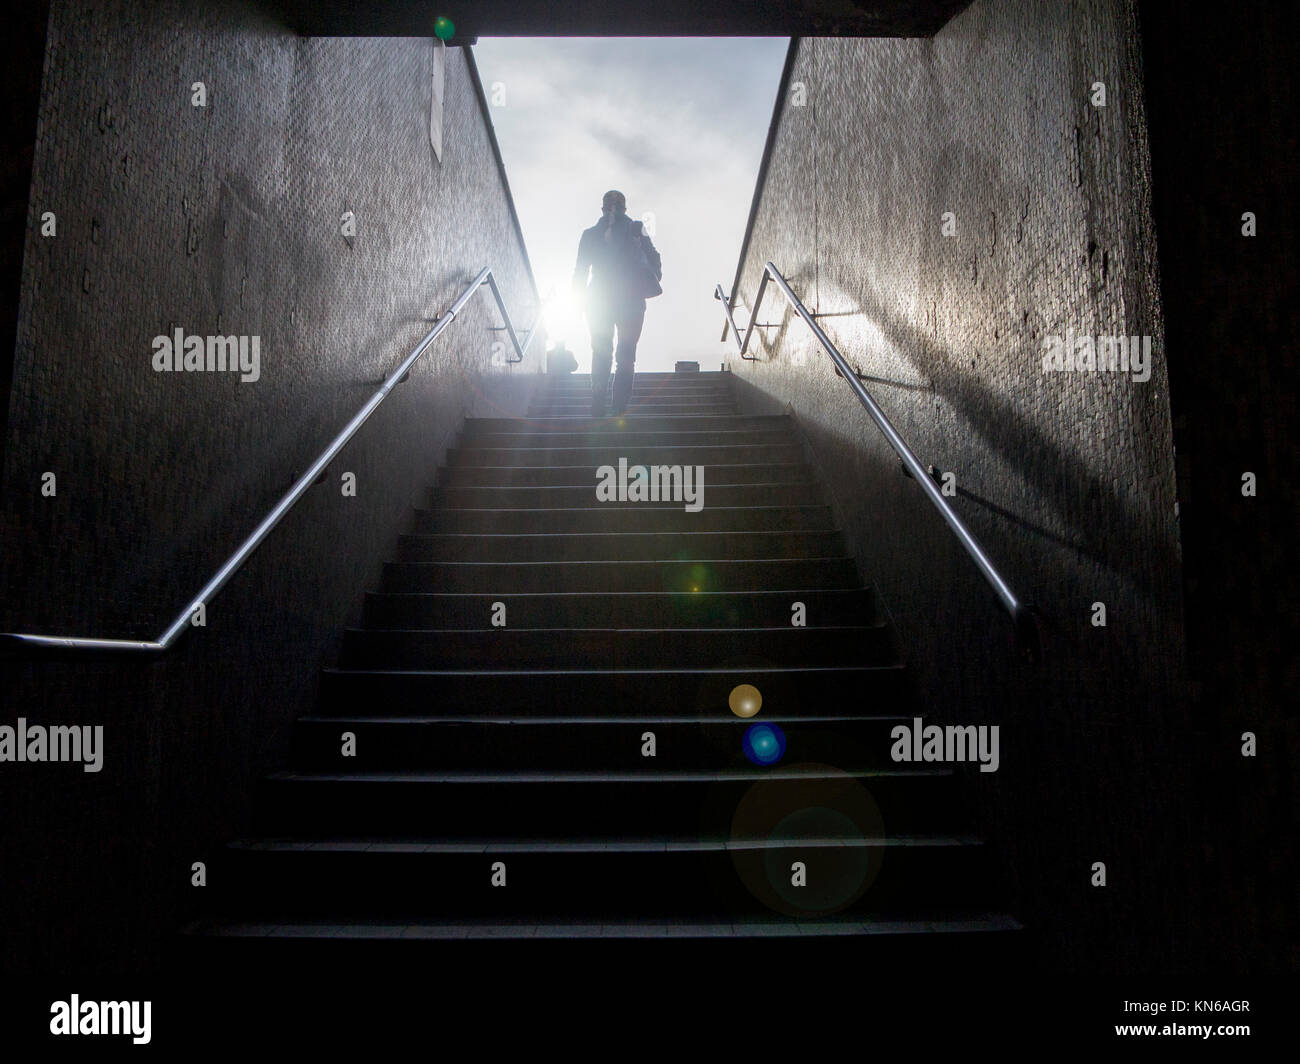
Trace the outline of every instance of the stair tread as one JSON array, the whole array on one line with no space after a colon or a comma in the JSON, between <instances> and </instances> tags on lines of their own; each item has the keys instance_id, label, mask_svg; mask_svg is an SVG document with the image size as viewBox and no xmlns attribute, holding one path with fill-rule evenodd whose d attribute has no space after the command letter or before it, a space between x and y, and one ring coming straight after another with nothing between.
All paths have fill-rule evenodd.
<instances>
[{"instance_id":1,"label":"stair tread","mask_svg":"<svg viewBox=\"0 0 1300 1064\"><path fill-rule=\"evenodd\" d=\"M571 484L549 484L543 485L533 484L511 485L435 485L433 490L462 492L469 491L494 492L508 491L551 491L580 488L594 490L596 484L590 480ZM708 488L713 489L725 487L741 487L753 489L766 488L789 488L792 482L784 481L746 482L730 484L710 481ZM653 505L648 500L637 505ZM676 500L674 504L680 506L683 500ZM614 505L611 501L601 505Z\"/></svg>"},{"instance_id":2,"label":"stair tread","mask_svg":"<svg viewBox=\"0 0 1300 1064\"><path fill-rule=\"evenodd\" d=\"M643 715L630 715L614 717L579 717L461 716L453 717L428 715L374 716L339 716L305 715L297 718L299 723L337 725L351 723L361 726L380 724L515 725L539 726L572 724L634 726L654 724L672 726L698 726L702 721L690 718ZM897 721L912 722L914 715L891 714L879 715L811 715L797 717L765 714L760 721L797 726L820 723L852 723ZM709 723L735 724L736 728L759 722L758 718L732 718L719 717Z\"/></svg>"},{"instance_id":3,"label":"stair tread","mask_svg":"<svg viewBox=\"0 0 1300 1064\"><path fill-rule=\"evenodd\" d=\"M575 597L651 596L677 598L686 593L674 591L612 591L606 592L578 591L518 592L466 592L448 591L426 592L378 592L368 592L371 596L387 598L429 598L433 597L482 598L542 597L547 598L570 596ZM785 598L792 594L826 595L870 591L868 587L849 588L816 588L754 591L746 590L704 590L689 593L692 598L712 596L747 597L759 595L781 596Z\"/></svg>"},{"instance_id":4,"label":"stair tread","mask_svg":"<svg viewBox=\"0 0 1300 1064\"><path fill-rule=\"evenodd\" d=\"M437 533L420 532L402 533L402 539L456 539L468 541L493 540L500 542L526 540L583 539L593 537L615 537L626 538L640 536L670 537L674 539L709 536L742 535L749 537L791 536L794 531L776 530L738 530L734 532L708 531L667 532L639 531L544 533ZM832 530L824 530L821 534L826 535L831 534ZM806 530L799 530L799 534L806 534Z\"/></svg>"},{"instance_id":5,"label":"stair tread","mask_svg":"<svg viewBox=\"0 0 1300 1064\"><path fill-rule=\"evenodd\" d=\"M617 436L652 433L667 434L682 432L693 433L706 432L712 437L730 437L740 435L766 434L785 437L793 433L793 427L789 423L758 428L712 428L684 425L661 429L637 425L628 428L621 425L604 425L598 422L588 427L574 425L565 431ZM477 434L492 436L534 436L539 430L528 428L534 420L542 422L543 418L523 419L514 423L518 428L517 432L508 427ZM711 415L664 415L665 417L694 418L712 418L744 415L715 414Z\"/></svg>"},{"instance_id":6,"label":"stair tread","mask_svg":"<svg viewBox=\"0 0 1300 1064\"><path fill-rule=\"evenodd\" d=\"M709 463L709 470L748 469L752 468L773 469L812 469L806 462L734 462L730 463ZM544 467L524 467L531 468L586 470L594 470L604 463L590 462L580 463L554 463ZM476 471L516 471L522 467L508 465L504 466L477 465L472 468Z\"/></svg>"},{"instance_id":7,"label":"stair tread","mask_svg":"<svg viewBox=\"0 0 1300 1064\"><path fill-rule=\"evenodd\" d=\"M830 673L892 670L902 672L906 667L900 663L878 664L809 666L770 666L762 665L716 668L702 667L678 668L651 668L639 667L617 668L580 668L576 667L504 669L427 669L383 668L375 669L326 667L322 671L328 674L369 675L411 674L447 676L564 675L579 675L583 676L693 674L732 675L742 672L747 674Z\"/></svg>"},{"instance_id":8,"label":"stair tread","mask_svg":"<svg viewBox=\"0 0 1300 1064\"><path fill-rule=\"evenodd\" d=\"M608 559L517 561L402 561L396 564L407 566L417 565L524 566L538 566L553 567L563 565L623 565L695 564L705 563L713 565L796 564L805 566L814 563L841 563L854 561L847 557L841 557L771 558L741 559L725 558Z\"/></svg>"},{"instance_id":9,"label":"stair tread","mask_svg":"<svg viewBox=\"0 0 1300 1064\"><path fill-rule=\"evenodd\" d=\"M785 462L738 461L734 462L709 463L710 470L740 468L811 468L807 462L801 461ZM582 462L554 463L545 467L551 469L578 469L589 470L597 468L605 463L590 461ZM516 470L520 467L508 465L497 466L485 465L475 465L475 470ZM517 447L497 448L471 448L463 447L458 450L517 450L522 448ZM550 450L555 448L538 448L545 450Z\"/></svg>"},{"instance_id":10,"label":"stair tread","mask_svg":"<svg viewBox=\"0 0 1300 1064\"><path fill-rule=\"evenodd\" d=\"M263 937L395 938L407 940L426 938L584 938L666 936L730 937L765 934L797 936L840 934L881 935L1010 932L1023 930L1024 925L1011 914L987 910L974 912L957 911L900 918L865 918L858 913L801 919L765 916L706 919L594 920L589 923L523 917L505 921L389 921L341 917L295 922L206 919L194 921L181 929L186 936Z\"/></svg>"},{"instance_id":11,"label":"stair tread","mask_svg":"<svg viewBox=\"0 0 1300 1064\"><path fill-rule=\"evenodd\" d=\"M659 769L638 772L616 771L575 772L562 770L513 772L457 770L402 771L398 770L337 773L283 770L268 774L267 778L275 781L455 783L664 783L742 781L859 778L936 778L953 776L953 768L940 766L929 768L861 768L830 773L784 767L725 768L711 771Z\"/></svg>"},{"instance_id":12,"label":"stair tread","mask_svg":"<svg viewBox=\"0 0 1300 1064\"><path fill-rule=\"evenodd\" d=\"M549 507L543 508L527 507L417 507L413 509L416 515L431 515L450 510L461 512L468 510L489 513L526 513L531 514L561 512L589 513L593 511L600 512L600 507ZM744 506L708 507L709 513L732 512L742 513L747 512L801 509L825 509L825 504L777 504ZM607 508L616 504L605 504ZM748 487L755 485L742 485Z\"/></svg>"},{"instance_id":13,"label":"stair tread","mask_svg":"<svg viewBox=\"0 0 1300 1064\"><path fill-rule=\"evenodd\" d=\"M553 423L568 426L575 422L587 422L600 425L609 425L608 419L579 415L542 415L520 418L469 417L464 421L468 427L487 424L526 425L537 423ZM733 418L738 420L761 421L788 425L792 424L788 415L764 415L727 412L715 414L664 414L626 415L625 420L639 421L642 417L647 418L679 420L685 422L706 419Z\"/></svg>"},{"instance_id":14,"label":"stair tread","mask_svg":"<svg viewBox=\"0 0 1300 1064\"><path fill-rule=\"evenodd\" d=\"M553 451L590 450L600 449L607 445L593 445L584 447L569 446L565 447L541 446L492 447L472 446L453 448L457 452L472 451L500 451L523 450ZM724 449L740 453L757 446L793 446L793 443L763 444L720 443L706 445L714 449ZM672 449L679 449L692 446L691 444L643 444L635 445L637 450ZM732 464L755 464L753 463L728 463ZM616 446L616 442L607 446Z\"/></svg>"},{"instance_id":15,"label":"stair tread","mask_svg":"<svg viewBox=\"0 0 1300 1064\"><path fill-rule=\"evenodd\" d=\"M508 492L553 492L558 489L571 488L590 488L594 493L595 487L594 481L583 481L579 484L458 484L438 485L434 488L440 492ZM716 484L710 481L709 488L789 488L790 480L755 480L737 484ZM534 468L530 466L506 466L510 468ZM729 509L745 509L745 507L729 507ZM478 471L486 466L474 466ZM555 468L550 466L538 466L537 468ZM676 505L681 506L681 499L677 499ZM608 502L601 505L609 506L613 504Z\"/></svg>"},{"instance_id":16,"label":"stair tread","mask_svg":"<svg viewBox=\"0 0 1300 1064\"><path fill-rule=\"evenodd\" d=\"M808 626L803 627L781 626L594 626L512 629L498 627L456 628L355 626L344 629L349 633L384 634L441 634L455 636L475 634L497 634L527 632L532 637L546 634L571 636L586 633L676 633L680 634L733 633L754 634L768 632L798 633L813 632L876 632L889 626L882 621L871 624Z\"/></svg>"},{"instance_id":17,"label":"stair tread","mask_svg":"<svg viewBox=\"0 0 1300 1064\"><path fill-rule=\"evenodd\" d=\"M614 853L717 852L737 850L830 847L868 848L977 847L985 845L981 838L969 833L945 834L934 833L852 838L829 837L755 838L696 838L540 839L452 840L429 838L390 839L375 837L351 839L315 839L307 837L238 838L227 844L227 849L260 852L367 853L399 854L418 853L472 854L513 852L524 853Z\"/></svg>"}]
</instances>

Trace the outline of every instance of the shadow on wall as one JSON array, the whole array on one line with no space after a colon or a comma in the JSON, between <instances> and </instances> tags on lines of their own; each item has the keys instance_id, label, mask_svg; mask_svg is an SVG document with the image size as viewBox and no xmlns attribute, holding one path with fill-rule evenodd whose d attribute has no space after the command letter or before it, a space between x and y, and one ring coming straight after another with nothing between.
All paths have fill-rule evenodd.
<instances>
[{"instance_id":1,"label":"shadow on wall","mask_svg":"<svg viewBox=\"0 0 1300 1064\"><path fill-rule=\"evenodd\" d=\"M982 445L1023 476L1038 502L1052 509L1059 521L1055 531L1026 512L1018 512L958 484L955 493L1025 530L1076 552L1119 575L1145 595L1156 596L1169 591L1159 569L1126 567L1123 541L1102 531L1127 527L1139 541L1152 542L1162 535L1161 523L1149 507L1137 505L1131 494L1120 492L1114 479L1095 474L1088 464L1062 446L1056 436L1023 417L1019 405L964 369L957 353L938 344L930 333L900 314L893 312L867 287L864 305L851 310L820 313L805 301L815 321L844 317L860 319L909 364L926 383L917 383L860 373L862 361L870 362L874 352L855 358L854 345L837 345L863 382L937 396L936 379L953 382L941 395ZM761 361L779 361L779 352L807 344L814 349L811 357L828 359L794 309L770 282L747 352ZM1030 313L1025 312L1023 332L1008 344L1027 349L1024 359L1035 366L1042 360L1037 328L1029 326ZM1061 483L1080 486L1092 509L1082 520L1061 501ZM955 456L972 447L969 440L954 441L946 453ZM794 277L787 277L796 295L803 299ZM942 472L958 470L932 462ZM1025 455L1035 455L1035 462L1024 462ZM772 321L779 304L780 322ZM920 455L923 464L933 456Z\"/></svg>"},{"instance_id":2,"label":"shadow on wall","mask_svg":"<svg viewBox=\"0 0 1300 1064\"><path fill-rule=\"evenodd\" d=\"M941 396L977 436L980 444L1022 475L1043 505L1052 509L1069 535L1051 532L1025 513L1018 513L959 488L958 492L1023 528L1077 551L1128 579L1147 596L1168 592L1164 569L1126 566L1124 547L1130 540L1119 540L1101 530L1130 529L1140 542L1158 541L1163 531L1151 508L1136 505L1131 495L1119 491L1116 480L1095 474L1088 464L1060 445L1058 437L1026 419L1019 405L969 372L962 372L957 353L940 346L918 326L890 310L877 298L863 306L862 311L924 377L953 382ZM1060 498L1061 482L1077 485L1091 504L1091 514L1073 514ZM1036 364L1042 353L1031 346L1036 330L1015 341L1029 348L1024 358ZM954 457L971 446L964 440L949 451ZM1035 456L1035 462L1024 462L1026 454Z\"/></svg>"}]
</instances>

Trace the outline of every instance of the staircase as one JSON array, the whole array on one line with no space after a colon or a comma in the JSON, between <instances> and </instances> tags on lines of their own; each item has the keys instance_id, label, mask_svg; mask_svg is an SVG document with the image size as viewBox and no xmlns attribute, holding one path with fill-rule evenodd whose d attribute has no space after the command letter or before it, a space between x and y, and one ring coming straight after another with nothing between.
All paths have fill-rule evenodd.
<instances>
[{"instance_id":1,"label":"staircase","mask_svg":"<svg viewBox=\"0 0 1300 1064\"><path fill-rule=\"evenodd\" d=\"M319 711L297 723L292 766L263 781L257 837L234 842L209 872L211 914L186 928L189 940L239 949L313 939L361 939L408 951L423 939L849 935L912 952L939 941L977 950L1014 939L1020 924L1000 911L986 849L962 820L961 779L947 766L893 764L890 729L917 716L892 629L871 587L864 586L789 417L739 415L726 373L640 373L627 415L591 422L588 376L546 378L525 419L471 418L364 609L364 624L345 633L338 664L323 671ZM597 466L688 464L705 467L702 511L677 502L598 502ZM774 765L752 764L741 748L747 728L777 724L789 745ZM728 699L744 683L759 689L762 709L748 720L732 712ZM800 602L807 626L791 625Z\"/></svg>"}]
</instances>

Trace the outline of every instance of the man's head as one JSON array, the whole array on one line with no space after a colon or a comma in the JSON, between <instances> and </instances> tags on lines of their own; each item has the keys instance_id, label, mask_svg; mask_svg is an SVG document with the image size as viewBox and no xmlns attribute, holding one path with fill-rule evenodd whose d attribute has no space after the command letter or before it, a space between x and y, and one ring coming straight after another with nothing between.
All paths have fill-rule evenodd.
<instances>
[{"instance_id":1,"label":"man's head","mask_svg":"<svg viewBox=\"0 0 1300 1064\"><path fill-rule=\"evenodd\" d=\"M622 192L615 190L610 190L605 193L602 200L602 215L611 220L615 217L626 213L626 198Z\"/></svg>"}]
</instances>

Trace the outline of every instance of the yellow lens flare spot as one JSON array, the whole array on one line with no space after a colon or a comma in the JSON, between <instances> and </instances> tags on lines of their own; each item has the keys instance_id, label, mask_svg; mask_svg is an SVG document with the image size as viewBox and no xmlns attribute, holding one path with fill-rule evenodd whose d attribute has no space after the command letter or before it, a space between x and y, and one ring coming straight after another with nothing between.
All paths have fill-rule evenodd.
<instances>
[{"instance_id":1,"label":"yellow lens flare spot","mask_svg":"<svg viewBox=\"0 0 1300 1064\"><path fill-rule=\"evenodd\" d=\"M759 712L762 704L762 695L755 686L748 684L740 684L733 688L728 697L728 703L731 710L736 716L743 718L751 718Z\"/></svg>"}]
</instances>

